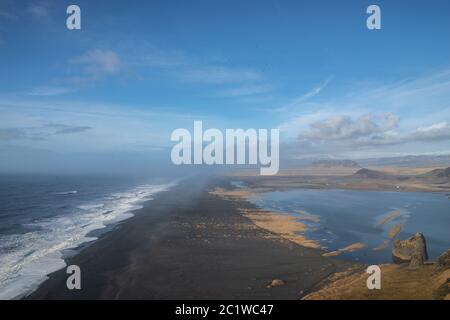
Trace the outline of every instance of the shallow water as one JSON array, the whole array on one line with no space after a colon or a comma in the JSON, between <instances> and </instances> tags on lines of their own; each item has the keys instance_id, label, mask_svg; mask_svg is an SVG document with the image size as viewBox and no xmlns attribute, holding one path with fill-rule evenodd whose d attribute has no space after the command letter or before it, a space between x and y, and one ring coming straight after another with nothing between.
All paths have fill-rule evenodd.
<instances>
[{"instance_id":1,"label":"shallow water","mask_svg":"<svg viewBox=\"0 0 450 320\"><path fill-rule=\"evenodd\" d=\"M425 235L430 259L436 259L441 253L450 248L450 199L443 193L405 192L356 191L348 190L293 190L262 193L250 200L255 204L266 209L291 215L300 219L309 214L318 219L301 220L310 227L306 234L308 238L316 240L329 251L333 251L357 242L367 244L366 248L350 253L344 253L339 256L367 263L382 263L391 262L391 253L392 243L387 233L396 226L400 226L401 230L395 239L404 239L419 231ZM380 250L373 250L382 244L385 239L389 241L387 248ZM386 222L391 214L394 218Z\"/></svg>"}]
</instances>

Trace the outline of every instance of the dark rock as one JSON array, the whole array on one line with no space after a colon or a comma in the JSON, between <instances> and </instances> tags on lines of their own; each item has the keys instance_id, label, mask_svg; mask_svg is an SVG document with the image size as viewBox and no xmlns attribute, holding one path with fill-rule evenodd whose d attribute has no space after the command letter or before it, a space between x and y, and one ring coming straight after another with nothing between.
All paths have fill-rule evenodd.
<instances>
[{"instance_id":1,"label":"dark rock","mask_svg":"<svg viewBox=\"0 0 450 320\"><path fill-rule=\"evenodd\" d=\"M266 287L269 288L270 288L282 286L286 284L287 283L283 280L277 279L273 279L275 280L272 280L270 284Z\"/></svg>"},{"instance_id":2,"label":"dark rock","mask_svg":"<svg viewBox=\"0 0 450 320\"><path fill-rule=\"evenodd\" d=\"M426 243L425 237L420 233L416 233L415 235L405 240L398 240L394 241L392 251L392 256L394 263L410 263L410 266L418 266L423 265L428 258Z\"/></svg>"},{"instance_id":3,"label":"dark rock","mask_svg":"<svg viewBox=\"0 0 450 320\"><path fill-rule=\"evenodd\" d=\"M411 256L410 266L413 267L415 267L423 265L425 261L425 258L423 254L420 250L414 250Z\"/></svg>"},{"instance_id":4,"label":"dark rock","mask_svg":"<svg viewBox=\"0 0 450 320\"><path fill-rule=\"evenodd\" d=\"M437 264L439 268L449 268L450 266L450 250L447 250L447 251L440 255L437 261Z\"/></svg>"}]
</instances>

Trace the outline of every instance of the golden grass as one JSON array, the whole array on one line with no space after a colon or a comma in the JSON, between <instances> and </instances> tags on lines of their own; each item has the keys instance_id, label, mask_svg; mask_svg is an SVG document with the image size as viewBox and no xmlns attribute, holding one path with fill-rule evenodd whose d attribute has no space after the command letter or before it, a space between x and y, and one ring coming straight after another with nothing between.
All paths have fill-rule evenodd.
<instances>
[{"instance_id":1,"label":"golden grass","mask_svg":"<svg viewBox=\"0 0 450 320\"><path fill-rule=\"evenodd\" d=\"M303 234L307 229L306 225L295 219L294 217L282 214L258 210L248 209L241 209L241 211L245 217L249 218L256 226L275 234L280 237L305 247L314 248L320 248L320 244L316 241L307 239Z\"/></svg>"},{"instance_id":2,"label":"golden grass","mask_svg":"<svg viewBox=\"0 0 450 320\"><path fill-rule=\"evenodd\" d=\"M395 226L390 230L389 230L388 234L389 238L393 239L393 237L394 239L401 230L402 228L403 227L399 224L398 224Z\"/></svg>"},{"instance_id":3,"label":"golden grass","mask_svg":"<svg viewBox=\"0 0 450 320\"><path fill-rule=\"evenodd\" d=\"M381 226L387 223L388 222L393 220L399 216L400 216L401 213L400 210L396 210L391 212L382 219L377 225L377 226Z\"/></svg>"},{"instance_id":4,"label":"golden grass","mask_svg":"<svg viewBox=\"0 0 450 320\"><path fill-rule=\"evenodd\" d=\"M280 237L305 247L314 248L320 248L320 244L316 241L307 239L303 233L307 231L307 226L294 217L288 215L257 209L247 209L241 208L240 211L258 227L268 231ZM256 190L244 189L232 190L228 190L221 188L216 188L210 193L225 199L232 200L246 200L251 196L255 194ZM314 219L313 215L308 216L305 213L304 217L311 219Z\"/></svg>"},{"instance_id":5,"label":"golden grass","mask_svg":"<svg viewBox=\"0 0 450 320\"><path fill-rule=\"evenodd\" d=\"M354 243L345 247L332 252L324 253L323 256L337 256L343 253L348 252L353 252L362 249L366 247L367 246L363 243L357 242L359 243Z\"/></svg>"},{"instance_id":6,"label":"golden grass","mask_svg":"<svg viewBox=\"0 0 450 320\"><path fill-rule=\"evenodd\" d=\"M323 288L304 297L305 300L398 300L402 299L411 300L428 300L433 299L433 292L439 284L437 280L444 279L448 279L448 275L445 275L440 278L436 275L434 265L427 265L414 269L401 265L380 265L381 271L381 290L368 290L366 282L369 275L363 270L349 270L345 272L336 274L329 278L329 282Z\"/></svg>"}]
</instances>

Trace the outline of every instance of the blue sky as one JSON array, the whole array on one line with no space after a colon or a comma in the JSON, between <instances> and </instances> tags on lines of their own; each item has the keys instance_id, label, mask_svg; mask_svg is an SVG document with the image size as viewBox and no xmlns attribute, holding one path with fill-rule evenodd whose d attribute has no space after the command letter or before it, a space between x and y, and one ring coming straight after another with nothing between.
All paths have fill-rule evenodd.
<instances>
[{"instance_id":1,"label":"blue sky","mask_svg":"<svg viewBox=\"0 0 450 320\"><path fill-rule=\"evenodd\" d=\"M24 162L23 158L31 155L42 160L41 167L51 166L57 159L86 159L97 165L112 156L122 160L137 155L157 155L166 160L171 145L169 132L180 127L191 128L194 120L203 120L205 127L232 128L280 128L283 142L281 157L322 157L357 158L406 154L445 153L450 152L450 3L446 1L135 1L20 1L0 0L0 146L3 156L2 171L38 167L35 162ZM82 10L82 30L68 31L65 25L67 5L77 3ZM382 30L372 32L366 28L366 7L371 4L379 4L382 14Z\"/></svg>"}]
</instances>

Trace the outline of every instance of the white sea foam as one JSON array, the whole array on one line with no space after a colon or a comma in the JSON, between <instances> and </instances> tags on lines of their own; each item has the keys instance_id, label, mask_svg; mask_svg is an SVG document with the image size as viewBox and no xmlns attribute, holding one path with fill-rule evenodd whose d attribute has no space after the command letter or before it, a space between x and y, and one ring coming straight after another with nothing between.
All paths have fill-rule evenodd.
<instances>
[{"instance_id":1,"label":"white sea foam","mask_svg":"<svg viewBox=\"0 0 450 320\"><path fill-rule=\"evenodd\" d=\"M81 205L77 207L80 209L85 210L89 210L101 208L105 206L104 202L99 204L91 204Z\"/></svg>"},{"instance_id":2,"label":"white sea foam","mask_svg":"<svg viewBox=\"0 0 450 320\"><path fill-rule=\"evenodd\" d=\"M77 194L78 191L77 190L74 190L70 191L58 192L52 193L55 195L64 195Z\"/></svg>"},{"instance_id":3,"label":"white sea foam","mask_svg":"<svg viewBox=\"0 0 450 320\"><path fill-rule=\"evenodd\" d=\"M33 231L24 234L0 235L0 299L11 299L23 297L33 291L46 279L49 274L66 266L63 257L63 250L75 248L84 243L97 239L88 235L91 231L104 228L108 225L124 220L133 216L131 211L141 208L144 201L151 200L152 195L170 188L172 184L164 185L143 185L132 189L126 192L112 194L103 199L110 198L104 203L89 203L79 207L80 209L71 214L57 215L53 217L34 222L28 226L33 227Z\"/></svg>"}]
</instances>

